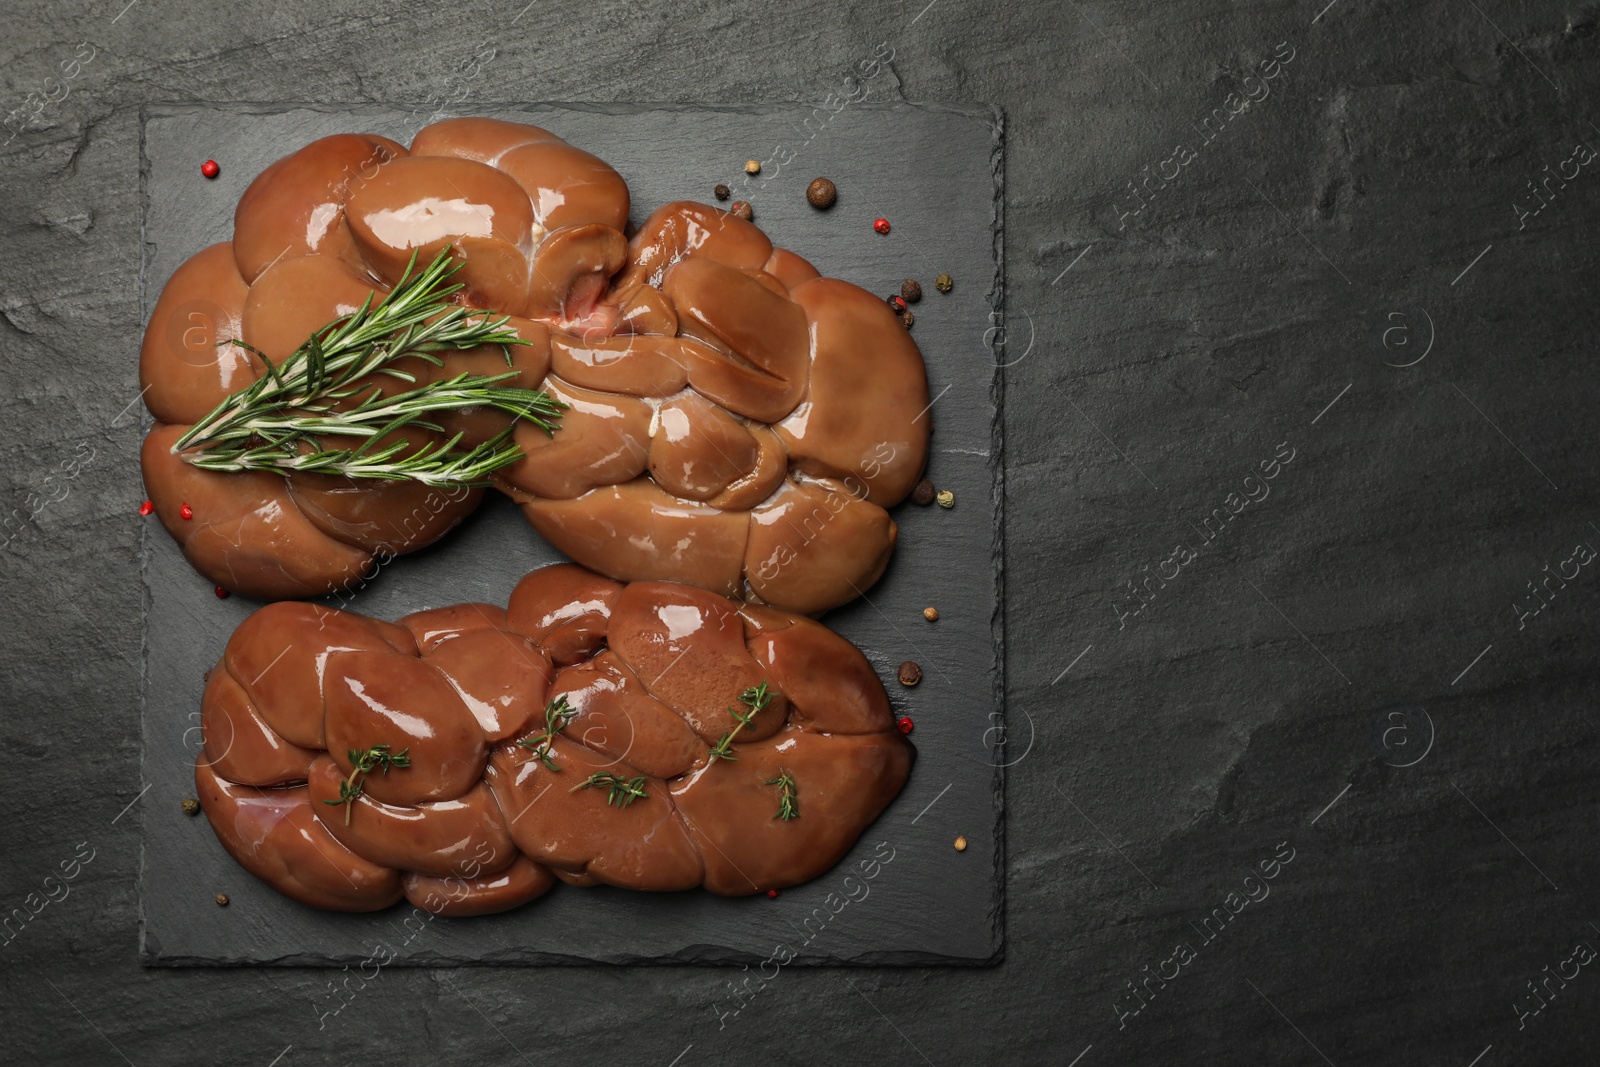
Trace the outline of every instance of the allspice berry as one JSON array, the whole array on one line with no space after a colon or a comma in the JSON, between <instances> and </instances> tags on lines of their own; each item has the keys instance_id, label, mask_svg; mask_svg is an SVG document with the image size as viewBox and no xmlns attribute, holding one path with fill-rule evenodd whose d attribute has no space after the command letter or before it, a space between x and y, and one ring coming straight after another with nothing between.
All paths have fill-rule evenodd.
<instances>
[{"instance_id":1,"label":"allspice berry","mask_svg":"<svg viewBox=\"0 0 1600 1067\"><path fill-rule=\"evenodd\" d=\"M942 273L935 279L935 287L942 293L949 293L953 287L953 278L947 273Z\"/></svg>"},{"instance_id":2,"label":"allspice berry","mask_svg":"<svg viewBox=\"0 0 1600 1067\"><path fill-rule=\"evenodd\" d=\"M933 503L936 494L934 484L928 478L923 478L917 483L912 492L912 501L921 506L926 506Z\"/></svg>"},{"instance_id":3,"label":"allspice berry","mask_svg":"<svg viewBox=\"0 0 1600 1067\"><path fill-rule=\"evenodd\" d=\"M968 846L967 840L963 835L956 838L953 844L956 851L961 852L965 851Z\"/></svg>"},{"instance_id":4,"label":"allspice berry","mask_svg":"<svg viewBox=\"0 0 1600 1067\"><path fill-rule=\"evenodd\" d=\"M914 325L915 321L915 315L909 309L899 312L898 317L902 325L909 331Z\"/></svg>"},{"instance_id":5,"label":"allspice berry","mask_svg":"<svg viewBox=\"0 0 1600 1067\"><path fill-rule=\"evenodd\" d=\"M940 616L937 608L930 606L923 609L923 616L929 622L936 622Z\"/></svg>"},{"instance_id":6,"label":"allspice berry","mask_svg":"<svg viewBox=\"0 0 1600 1067\"><path fill-rule=\"evenodd\" d=\"M916 686L921 680L922 672L918 664L912 661L905 661L900 666L897 673L899 683L908 687Z\"/></svg>"},{"instance_id":7,"label":"allspice berry","mask_svg":"<svg viewBox=\"0 0 1600 1067\"><path fill-rule=\"evenodd\" d=\"M914 303L920 300L922 295L922 290L919 282L913 279L908 279L903 282L901 292L903 297L907 302Z\"/></svg>"},{"instance_id":8,"label":"allspice berry","mask_svg":"<svg viewBox=\"0 0 1600 1067\"><path fill-rule=\"evenodd\" d=\"M937 493L936 499L938 504L941 508L950 509L954 507L955 503L955 497L953 491L947 490L942 490Z\"/></svg>"},{"instance_id":9,"label":"allspice berry","mask_svg":"<svg viewBox=\"0 0 1600 1067\"><path fill-rule=\"evenodd\" d=\"M732 193L730 189L725 183L719 183L715 185L713 192L718 201L726 201Z\"/></svg>"},{"instance_id":10,"label":"allspice berry","mask_svg":"<svg viewBox=\"0 0 1600 1067\"><path fill-rule=\"evenodd\" d=\"M827 209L835 203L837 195L835 184L827 178L820 177L813 180L809 185L806 192L808 202L814 207L820 209Z\"/></svg>"},{"instance_id":11,"label":"allspice berry","mask_svg":"<svg viewBox=\"0 0 1600 1067\"><path fill-rule=\"evenodd\" d=\"M229 902L229 899L227 895L223 893L217 893L214 898L217 905L224 907L228 906Z\"/></svg>"},{"instance_id":12,"label":"allspice berry","mask_svg":"<svg viewBox=\"0 0 1600 1067\"><path fill-rule=\"evenodd\" d=\"M181 804L181 809L184 814L191 817L197 815L201 810L200 804L196 798L190 797L183 800Z\"/></svg>"},{"instance_id":13,"label":"allspice berry","mask_svg":"<svg viewBox=\"0 0 1600 1067\"><path fill-rule=\"evenodd\" d=\"M744 220L748 221L753 218L753 207L746 201L740 200L733 203L729 209L731 214Z\"/></svg>"},{"instance_id":14,"label":"allspice berry","mask_svg":"<svg viewBox=\"0 0 1600 1067\"><path fill-rule=\"evenodd\" d=\"M746 163L744 168L747 174L756 175L760 173L761 169L761 162L755 159L749 159Z\"/></svg>"}]
</instances>

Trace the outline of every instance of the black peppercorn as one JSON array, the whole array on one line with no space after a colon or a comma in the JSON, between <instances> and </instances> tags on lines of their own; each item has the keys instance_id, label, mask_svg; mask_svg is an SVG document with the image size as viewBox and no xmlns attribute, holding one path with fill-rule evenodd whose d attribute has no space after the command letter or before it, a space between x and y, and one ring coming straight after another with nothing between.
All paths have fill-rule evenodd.
<instances>
[{"instance_id":1,"label":"black peppercorn","mask_svg":"<svg viewBox=\"0 0 1600 1067\"><path fill-rule=\"evenodd\" d=\"M903 282L901 292L903 297L907 302L912 303L918 302L921 298L922 294L920 283L913 279L908 279Z\"/></svg>"},{"instance_id":2,"label":"black peppercorn","mask_svg":"<svg viewBox=\"0 0 1600 1067\"><path fill-rule=\"evenodd\" d=\"M914 314L909 310L905 310L899 313L898 317L904 327L909 330L913 327L915 320Z\"/></svg>"},{"instance_id":3,"label":"black peppercorn","mask_svg":"<svg viewBox=\"0 0 1600 1067\"><path fill-rule=\"evenodd\" d=\"M714 188L714 194L717 200L724 201L728 199L732 192L727 185L719 182Z\"/></svg>"},{"instance_id":4,"label":"black peppercorn","mask_svg":"<svg viewBox=\"0 0 1600 1067\"><path fill-rule=\"evenodd\" d=\"M926 506L933 503L936 495L935 485L929 479L923 478L917 483L912 492L912 501L921 506Z\"/></svg>"},{"instance_id":5,"label":"black peppercorn","mask_svg":"<svg viewBox=\"0 0 1600 1067\"><path fill-rule=\"evenodd\" d=\"M900 665L897 675L898 681L903 685L909 687L915 686L920 682L922 675L920 667L914 661L905 661Z\"/></svg>"},{"instance_id":6,"label":"black peppercorn","mask_svg":"<svg viewBox=\"0 0 1600 1067\"><path fill-rule=\"evenodd\" d=\"M902 296L894 295L890 295L886 299L889 306L897 315L907 310L907 301Z\"/></svg>"}]
</instances>

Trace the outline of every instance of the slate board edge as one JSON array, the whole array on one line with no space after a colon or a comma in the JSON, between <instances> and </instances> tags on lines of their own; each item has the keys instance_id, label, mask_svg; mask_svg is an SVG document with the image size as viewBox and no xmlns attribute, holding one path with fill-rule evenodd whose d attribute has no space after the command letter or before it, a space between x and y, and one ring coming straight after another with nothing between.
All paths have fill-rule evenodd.
<instances>
[{"instance_id":1,"label":"slate board edge","mask_svg":"<svg viewBox=\"0 0 1600 1067\"><path fill-rule=\"evenodd\" d=\"M1006 742L1004 608L1004 380L1006 337L1004 329L1004 110L997 105L923 104L893 101L856 104L862 110L936 112L984 120L992 133L992 241L994 272L990 290L991 323L1001 327L998 342L986 343L995 362L990 391L993 402L989 463L993 514L991 552L995 598L992 619L992 711L1000 716L1001 737L992 750L1000 761L994 765L994 877L989 919L992 954L987 957L941 957L914 950L794 958L787 967L890 966L991 967L1004 961L1005 894L1005 762ZM352 115L404 106L379 102L356 105L324 104L300 101L162 101L140 106L139 157L140 248L139 287L141 309L149 309L149 220L151 163L147 151L147 125L152 118L173 118L196 109L263 115L289 108ZM388 963L400 967L467 966L717 966L760 961L761 956L713 945L682 946L674 956L603 954L581 956L521 951L514 957L465 959L444 953L414 954ZM141 809L139 879L139 961L142 967L215 968L334 966L355 961L328 955L291 954L272 959L227 961L209 957L163 954L158 941L151 943L145 912L146 859L144 817ZM613 115L647 111L772 113L792 111L800 102L757 104L709 104L666 102L605 103L554 101L484 103L483 110L559 108ZM147 616L150 602L148 537L149 523L140 526L141 617ZM149 631L141 626L140 657L140 722L145 720L149 695ZM153 418L143 410L140 427L147 433ZM148 761L141 730L141 768Z\"/></svg>"},{"instance_id":2,"label":"slate board edge","mask_svg":"<svg viewBox=\"0 0 1600 1067\"><path fill-rule=\"evenodd\" d=\"M990 458L992 507L994 511L992 556L995 596L991 624L994 654L992 708L999 714L1002 731L1008 726L1005 702L1006 669L1005 616L1005 511L1004 404L1007 333L1002 332L1000 343L991 347L991 356L997 364L990 382L993 405ZM1002 732L993 784L995 805L994 822L992 941L995 953L986 961L974 961L979 965L997 966L1005 956L1006 837L1005 832L1005 777L1009 749L1005 742L1010 734ZM991 307L1002 326L1005 321L1004 184L1005 117L1001 107L991 106L993 137L994 214L992 227L995 270L992 284Z\"/></svg>"}]
</instances>

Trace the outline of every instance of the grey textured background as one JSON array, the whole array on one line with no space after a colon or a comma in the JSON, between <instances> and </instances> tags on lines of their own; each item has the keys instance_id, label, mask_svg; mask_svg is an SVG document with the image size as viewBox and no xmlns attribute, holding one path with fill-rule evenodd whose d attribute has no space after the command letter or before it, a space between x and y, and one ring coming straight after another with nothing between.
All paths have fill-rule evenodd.
<instances>
[{"instance_id":1,"label":"grey textured background","mask_svg":"<svg viewBox=\"0 0 1600 1067\"><path fill-rule=\"evenodd\" d=\"M155 521L145 523L145 710L143 728L142 952L148 963L337 963L357 968L371 956L409 966L453 962L738 962L756 971L781 942L803 963L985 963L1000 956L1002 732L995 729L1001 681L995 629L998 573L976 563L996 556L994 438L994 360L974 357L965 324L986 314L995 276L1000 124L991 111L861 103L811 121L815 135L793 165L769 164L758 184L760 220L775 241L876 292L894 292L908 270L930 279L914 330L928 367L935 432L930 470L958 498L955 510L901 505L902 545L885 577L864 598L826 615L826 623L861 647L886 682L896 713L913 717L917 759L909 784L833 871L781 895L728 901L700 892L654 894L557 888L534 905L499 916L430 921L424 935L402 926L410 905L362 917L316 912L281 896L237 866L201 820L184 818L178 805L192 792L203 674L216 662L232 629L258 605L239 596L220 601ZM147 307L185 257L231 235L233 208L248 183L273 160L320 136L357 129L409 140L417 120L395 108L167 107L149 108L144 137ZM708 199L705 160L740 160L775 127L805 126L809 109L791 106L716 108L593 107L484 108L495 117L535 123L606 156L629 182L635 226L662 202L685 197ZM526 571L562 559L498 493L442 543L388 566L370 582L327 603L391 620L415 610L475 600L504 604ZM834 915L845 875L872 856L893 855L859 901ZM805 165L835 175L844 195L822 214L805 203ZM870 231L876 209L891 196L904 196L888 238ZM899 662L922 661L926 680L910 690L893 682ZM195 169L209 154L229 160L230 176L208 184ZM968 280L948 295L932 291L937 269ZM936 627L919 616L929 602L944 606ZM964 854L950 847L957 833L970 840ZM212 903L218 890L231 897L227 910Z\"/></svg>"},{"instance_id":2,"label":"grey textured background","mask_svg":"<svg viewBox=\"0 0 1600 1067\"><path fill-rule=\"evenodd\" d=\"M1583 969L1535 1016L1526 984L1596 932L1596 577L1591 566L1520 630L1514 602L1596 530L1593 342L1599 195L1586 168L1524 226L1514 207L1594 129L1596 9L1588 4L1483 0L1005 4L993 0L658 9L620 3L457 10L419 3L217 8L22 1L9 6L1 78L15 108L87 40L97 57L3 152L4 493L24 518L5 528L5 798L0 888L12 908L87 841L94 860L3 952L7 1055L30 1062L164 1064L594 1062L705 1064L890 1062L1104 1064L1224 1062L1501 1064L1575 1062L1600 1039L1600 978ZM1018 762L1007 774L1007 957L999 967L787 970L724 1028L714 1013L738 969L388 970L320 1031L326 970L148 971L137 964L137 828L121 811L138 796L138 545L134 350L139 330L139 108L167 100L389 101L460 97L458 109L518 100L821 101L882 41L895 53L872 98L995 104L1007 111L1007 234L1008 704ZM1120 630L1113 605L1282 441L1298 452L1259 503ZM1284 841L1295 859L1120 1030L1118 998L1231 892ZM1238 115L1137 216L1128 182L1153 172L1281 41L1296 49L1263 101ZM455 73L487 35L498 52L474 79ZM83 443L77 477L46 480Z\"/></svg>"}]
</instances>

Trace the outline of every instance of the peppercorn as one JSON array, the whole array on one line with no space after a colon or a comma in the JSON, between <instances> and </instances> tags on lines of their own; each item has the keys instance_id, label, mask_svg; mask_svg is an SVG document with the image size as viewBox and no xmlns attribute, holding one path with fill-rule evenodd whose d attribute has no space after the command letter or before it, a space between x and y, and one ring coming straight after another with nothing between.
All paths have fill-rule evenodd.
<instances>
[{"instance_id":1,"label":"peppercorn","mask_svg":"<svg viewBox=\"0 0 1600 1067\"><path fill-rule=\"evenodd\" d=\"M953 287L953 278L947 273L942 273L935 279L935 286L938 291L942 293L949 293Z\"/></svg>"},{"instance_id":2,"label":"peppercorn","mask_svg":"<svg viewBox=\"0 0 1600 1067\"><path fill-rule=\"evenodd\" d=\"M718 183L714 187L713 193L718 201L724 201L728 199L732 192L727 185L722 183Z\"/></svg>"},{"instance_id":3,"label":"peppercorn","mask_svg":"<svg viewBox=\"0 0 1600 1067\"><path fill-rule=\"evenodd\" d=\"M934 502L936 495L934 484L928 478L923 478L917 483L912 492L912 501L921 506L926 506Z\"/></svg>"},{"instance_id":4,"label":"peppercorn","mask_svg":"<svg viewBox=\"0 0 1600 1067\"><path fill-rule=\"evenodd\" d=\"M748 221L753 218L753 207L746 201L740 200L733 203L729 209L731 214L741 219Z\"/></svg>"},{"instance_id":5,"label":"peppercorn","mask_svg":"<svg viewBox=\"0 0 1600 1067\"><path fill-rule=\"evenodd\" d=\"M914 314L908 309L900 312L898 318L905 329L909 330L914 326L915 320Z\"/></svg>"},{"instance_id":6,"label":"peppercorn","mask_svg":"<svg viewBox=\"0 0 1600 1067\"><path fill-rule=\"evenodd\" d=\"M917 302L921 299L922 291L920 284L915 279L908 279L903 282L901 292L905 300L911 303Z\"/></svg>"},{"instance_id":7,"label":"peppercorn","mask_svg":"<svg viewBox=\"0 0 1600 1067\"><path fill-rule=\"evenodd\" d=\"M960 852L965 851L968 846L967 839L963 836L958 836L953 843L956 851Z\"/></svg>"},{"instance_id":8,"label":"peppercorn","mask_svg":"<svg viewBox=\"0 0 1600 1067\"><path fill-rule=\"evenodd\" d=\"M229 899L227 895L223 893L217 893L215 896L215 901L218 906L226 907L229 903Z\"/></svg>"},{"instance_id":9,"label":"peppercorn","mask_svg":"<svg viewBox=\"0 0 1600 1067\"><path fill-rule=\"evenodd\" d=\"M179 513L182 519L187 520L192 519L194 513L192 507L186 502L182 502Z\"/></svg>"},{"instance_id":10,"label":"peppercorn","mask_svg":"<svg viewBox=\"0 0 1600 1067\"><path fill-rule=\"evenodd\" d=\"M907 302L902 296L896 295L891 295L886 298L886 301L892 310L897 314L903 313L907 307Z\"/></svg>"},{"instance_id":11,"label":"peppercorn","mask_svg":"<svg viewBox=\"0 0 1600 1067\"><path fill-rule=\"evenodd\" d=\"M207 159L201 166L201 171L204 177L208 179L215 179L220 173L220 166L215 160Z\"/></svg>"},{"instance_id":12,"label":"peppercorn","mask_svg":"<svg viewBox=\"0 0 1600 1067\"><path fill-rule=\"evenodd\" d=\"M227 599L230 595L230 591L220 585L214 586L214 594L219 599Z\"/></svg>"},{"instance_id":13,"label":"peppercorn","mask_svg":"<svg viewBox=\"0 0 1600 1067\"><path fill-rule=\"evenodd\" d=\"M814 207L820 209L827 209L835 203L837 195L836 185L830 180L823 177L815 178L809 185L806 194L808 202Z\"/></svg>"},{"instance_id":14,"label":"peppercorn","mask_svg":"<svg viewBox=\"0 0 1600 1067\"><path fill-rule=\"evenodd\" d=\"M155 508L152 501L147 499L138 507L138 513L142 516L148 516L154 512Z\"/></svg>"},{"instance_id":15,"label":"peppercorn","mask_svg":"<svg viewBox=\"0 0 1600 1067\"><path fill-rule=\"evenodd\" d=\"M955 498L953 491L947 490L943 490L938 492L936 499L939 506L946 509L954 508Z\"/></svg>"},{"instance_id":16,"label":"peppercorn","mask_svg":"<svg viewBox=\"0 0 1600 1067\"><path fill-rule=\"evenodd\" d=\"M190 797L183 800L181 804L181 809L184 814L191 817L196 815L202 810L199 802L196 798Z\"/></svg>"},{"instance_id":17,"label":"peppercorn","mask_svg":"<svg viewBox=\"0 0 1600 1067\"><path fill-rule=\"evenodd\" d=\"M902 716L897 721L896 725L900 733L907 735L914 731L914 724L912 719L908 716Z\"/></svg>"},{"instance_id":18,"label":"peppercorn","mask_svg":"<svg viewBox=\"0 0 1600 1067\"><path fill-rule=\"evenodd\" d=\"M761 162L755 159L751 159L746 162L744 169L748 175L758 175L761 170Z\"/></svg>"},{"instance_id":19,"label":"peppercorn","mask_svg":"<svg viewBox=\"0 0 1600 1067\"><path fill-rule=\"evenodd\" d=\"M936 607L928 606L923 611L923 616L929 622L936 622L940 616Z\"/></svg>"},{"instance_id":20,"label":"peppercorn","mask_svg":"<svg viewBox=\"0 0 1600 1067\"><path fill-rule=\"evenodd\" d=\"M905 661L900 666L897 673L898 681L903 685L909 687L915 686L920 682L922 675L920 667L914 661Z\"/></svg>"},{"instance_id":21,"label":"peppercorn","mask_svg":"<svg viewBox=\"0 0 1600 1067\"><path fill-rule=\"evenodd\" d=\"M873 222L873 227L876 232L882 235L887 235L891 229L891 224L886 218L880 217Z\"/></svg>"},{"instance_id":22,"label":"peppercorn","mask_svg":"<svg viewBox=\"0 0 1600 1067\"><path fill-rule=\"evenodd\" d=\"M767 896L771 899L777 899L780 895L780 891L775 888L767 890Z\"/></svg>"}]
</instances>

